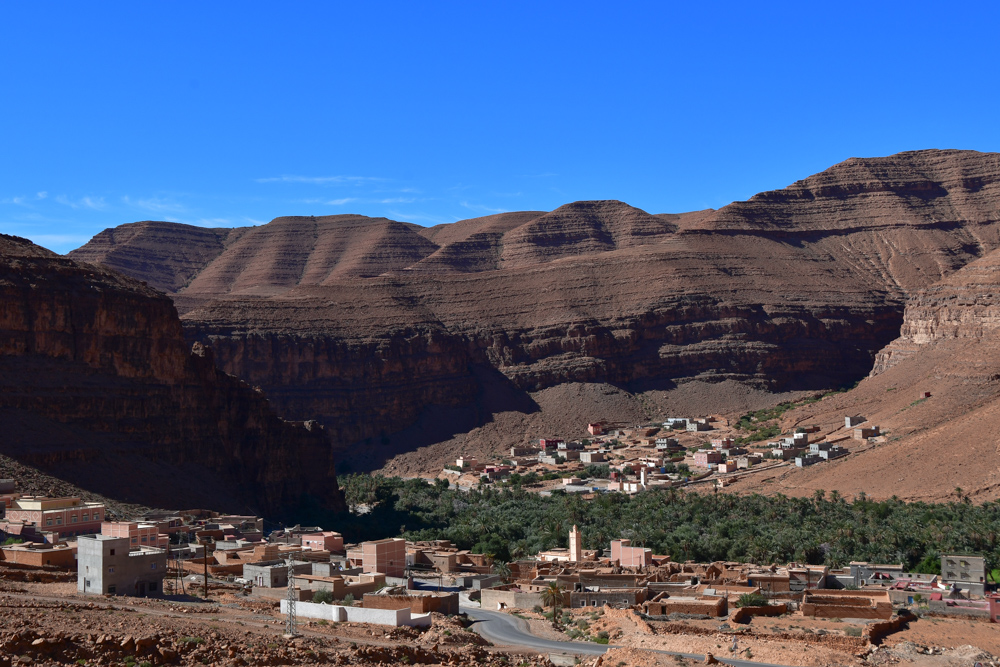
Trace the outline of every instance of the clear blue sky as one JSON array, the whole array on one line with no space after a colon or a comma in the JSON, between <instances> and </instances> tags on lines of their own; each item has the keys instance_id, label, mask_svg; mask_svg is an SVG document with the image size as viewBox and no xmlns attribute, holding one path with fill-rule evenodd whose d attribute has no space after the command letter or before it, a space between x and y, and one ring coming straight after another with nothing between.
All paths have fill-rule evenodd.
<instances>
[{"instance_id":1,"label":"clear blue sky","mask_svg":"<svg viewBox=\"0 0 1000 667\"><path fill-rule=\"evenodd\" d=\"M200 2L0 3L0 229L65 253L106 227L148 218L214 226L259 224L279 215L361 213L430 225L507 210L544 209L581 199L619 199L654 213L719 207L763 190L779 188L849 157L936 147L1000 151L1000 3L609 3L410 3L206 3Z\"/></svg>"}]
</instances>

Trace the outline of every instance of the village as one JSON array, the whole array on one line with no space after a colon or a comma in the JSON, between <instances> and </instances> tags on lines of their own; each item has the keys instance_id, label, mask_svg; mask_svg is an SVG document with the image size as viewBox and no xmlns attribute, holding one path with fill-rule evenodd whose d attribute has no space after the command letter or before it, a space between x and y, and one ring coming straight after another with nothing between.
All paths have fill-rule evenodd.
<instances>
[{"instance_id":1,"label":"village","mask_svg":"<svg viewBox=\"0 0 1000 667\"><path fill-rule=\"evenodd\" d=\"M444 468L437 477L452 481L462 488L492 483L521 485L528 490L548 495L554 492L579 493L587 497L606 492L632 494L653 488L674 486L725 487L744 476L788 466L803 468L848 456L851 452L885 443L885 435L862 416L853 415L844 417L844 427L824 433L818 425L799 426L794 432L774 440L759 439L753 435L743 435L737 426L720 416L670 417L661 422L631 426L603 421L586 424L586 434L573 437L541 437L536 445L511 447L508 455L485 461L463 456Z\"/></svg>"},{"instance_id":2,"label":"village","mask_svg":"<svg viewBox=\"0 0 1000 667\"><path fill-rule=\"evenodd\" d=\"M600 651L648 650L691 655L712 663L716 658L765 659L773 664L830 664L829 660L876 660L889 642L906 640L906 650L923 654L959 650L927 640L941 629L982 632L1000 617L1000 599L989 582L985 558L974 554L942 554L940 575L908 572L901 565L854 562L843 568L797 563L773 564L676 562L628 539L616 539L596 550L584 549L584 532L573 525L566 548L551 549L508 563L455 547L446 540L423 542L396 537L350 544L338 532L305 525L266 531L261 517L224 515L204 510L150 513L125 520L109 520L103 503L18 494L16 480L0 480L0 594L63 599L93 606L93 600L140 599L171 605L211 606L211 613L225 615L226 605L250 617L287 641L313 635L359 643L401 632L452 637L481 651L486 639L509 645L494 628L499 615L524 621L528 630L519 634L520 651L538 639L561 642L562 650L539 650L555 665L567 654L574 661ZM153 657L156 665L176 662L180 651L199 647L141 645L133 637L129 652ZM38 652L52 648L39 637L37 645L11 637L6 646ZM668 475L641 471L639 484L654 484ZM643 434L655 449L662 438Z\"/></svg>"}]
</instances>

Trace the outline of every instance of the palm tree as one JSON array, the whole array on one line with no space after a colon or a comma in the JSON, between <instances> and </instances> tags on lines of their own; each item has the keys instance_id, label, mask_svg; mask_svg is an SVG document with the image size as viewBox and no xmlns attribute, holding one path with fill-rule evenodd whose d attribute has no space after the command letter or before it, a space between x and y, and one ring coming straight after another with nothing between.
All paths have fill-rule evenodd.
<instances>
[{"instance_id":1,"label":"palm tree","mask_svg":"<svg viewBox=\"0 0 1000 667\"><path fill-rule=\"evenodd\" d=\"M559 608L563 599L564 587L557 581L551 581L546 589L542 590L542 599L543 605L553 608L553 625L558 627Z\"/></svg>"},{"instance_id":2,"label":"palm tree","mask_svg":"<svg viewBox=\"0 0 1000 667\"><path fill-rule=\"evenodd\" d=\"M508 583L511 576L511 569L509 563L502 560L495 560L492 565L492 573L500 577L500 578L503 583Z\"/></svg>"}]
</instances>

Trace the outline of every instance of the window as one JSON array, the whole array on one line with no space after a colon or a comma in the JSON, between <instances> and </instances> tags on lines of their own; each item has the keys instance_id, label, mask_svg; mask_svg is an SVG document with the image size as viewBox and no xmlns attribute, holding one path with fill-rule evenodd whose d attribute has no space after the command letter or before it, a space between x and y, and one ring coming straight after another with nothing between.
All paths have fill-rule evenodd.
<instances>
[{"instance_id":1,"label":"window","mask_svg":"<svg viewBox=\"0 0 1000 667\"><path fill-rule=\"evenodd\" d=\"M156 570L158 566L158 564L154 562L154 563L151 564L151 570Z\"/></svg>"},{"instance_id":2,"label":"window","mask_svg":"<svg viewBox=\"0 0 1000 667\"><path fill-rule=\"evenodd\" d=\"M71 523L77 523L78 519L79 518L75 515L72 515L71 518Z\"/></svg>"},{"instance_id":3,"label":"window","mask_svg":"<svg viewBox=\"0 0 1000 667\"><path fill-rule=\"evenodd\" d=\"M114 574L115 570L115 569L113 566L108 568L108 574Z\"/></svg>"},{"instance_id":4,"label":"window","mask_svg":"<svg viewBox=\"0 0 1000 667\"><path fill-rule=\"evenodd\" d=\"M85 579L84 585L85 583L85 589L89 588L91 584L89 579ZM89 571L89 568L88 569Z\"/></svg>"},{"instance_id":5,"label":"window","mask_svg":"<svg viewBox=\"0 0 1000 667\"><path fill-rule=\"evenodd\" d=\"M596 599L591 601L591 606L594 607L598 606L597 605Z\"/></svg>"},{"instance_id":6,"label":"window","mask_svg":"<svg viewBox=\"0 0 1000 667\"><path fill-rule=\"evenodd\" d=\"M81 517L82 521L87 521L89 517L89 513L85 512L83 512Z\"/></svg>"},{"instance_id":7,"label":"window","mask_svg":"<svg viewBox=\"0 0 1000 667\"><path fill-rule=\"evenodd\" d=\"M62 517L57 517L56 520L56 524L58 525L62 525Z\"/></svg>"},{"instance_id":8,"label":"window","mask_svg":"<svg viewBox=\"0 0 1000 667\"><path fill-rule=\"evenodd\" d=\"M46 519L46 525L49 526L53 525L53 521L51 518L47 518L49 519Z\"/></svg>"},{"instance_id":9,"label":"window","mask_svg":"<svg viewBox=\"0 0 1000 667\"><path fill-rule=\"evenodd\" d=\"M115 549L110 549L109 554L110 556L114 556L115 554Z\"/></svg>"},{"instance_id":10,"label":"window","mask_svg":"<svg viewBox=\"0 0 1000 667\"><path fill-rule=\"evenodd\" d=\"M133 536L131 539L131 543L133 544L137 544L137 537Z\"/></svg>"},{"instance_id":11,"label":"window","mask_svg":"<svg viewBox=\"0 0 1000 667\"><path fill-rule=\"evenodd\" d=\"M108 594L112 595L116 594L116 586L111 584L108 588Z\"/></svg>"}]
</instances>

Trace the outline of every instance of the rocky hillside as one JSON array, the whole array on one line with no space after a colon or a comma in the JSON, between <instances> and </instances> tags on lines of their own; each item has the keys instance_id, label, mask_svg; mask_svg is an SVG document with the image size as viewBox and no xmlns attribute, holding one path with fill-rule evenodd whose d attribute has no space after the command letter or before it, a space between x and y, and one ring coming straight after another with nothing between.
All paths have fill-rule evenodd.
<instances>
[{"instance_id":1,"label":"rocky hillside","mask_svg":"<svg viewBox=\"0 0 1000 667\"><path fill-rule=\"evenodd\" d=\"M339 443L386 441L434 407L467 410L452 426L456 432L486 422L526 393L569 382L611 383L633 389L665 389L691 380L738 381L779 390L831 387L865 377L878 351L898 336L906 298L1000 246L1000 155L961 151L919 151L882 158L851 159L779 191L763 193L715 211L655 216L618 201L576 202L553 211L504 214L425 229L403 223L350 216L278 219L268 225L231 232L239 235L171 294L182 313L187 337L213 346L221 368L263 388L279 412L291 418L319 417ZM119 264L140 265L148 250L131 241L111 248L92 243L71 254L100 262L104 252ZM162 244L158 252L188 261L190 252ZM166 288L178 281L161 280L153 284Z\"/></svg>"},{"instance_id":2,"label":"rocky hillside","mask_svg":"<svg viewBox=\"0 0 1000 667\"><path fill-rule=\"evenodd\" d=\"M4 427L2 453L92 491L122 500L160 507L202 506L243 511L249 509L275 516L305 501L337 509L342 503L335 483L329 438L319 424L285 422L272 411L263 395L218 369L208 348L186 341L171 299L138 281L111 270L66 259L17 237L0 236L0 413Z\"/></svg>"}]
</instances>

